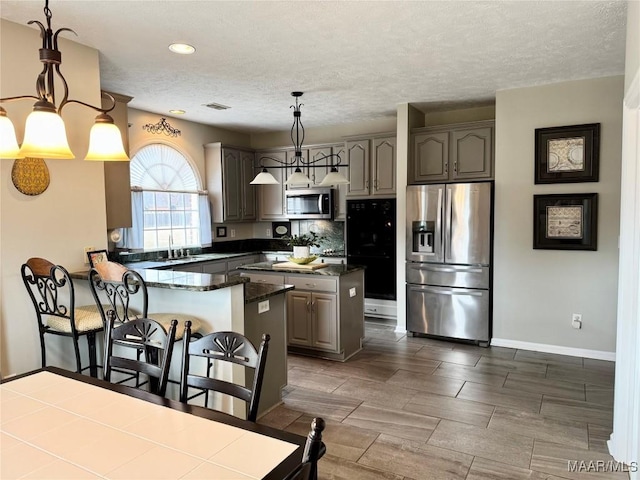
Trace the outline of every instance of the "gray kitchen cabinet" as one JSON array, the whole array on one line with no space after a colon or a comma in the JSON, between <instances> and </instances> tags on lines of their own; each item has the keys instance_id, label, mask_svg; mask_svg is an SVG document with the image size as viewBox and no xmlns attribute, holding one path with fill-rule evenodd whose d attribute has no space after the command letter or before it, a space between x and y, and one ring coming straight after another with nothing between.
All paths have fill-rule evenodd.
<instances>
[{"instance_id":1,"label":"gray kitchen cabinet","mask_svg":"<svg viewBox=\"0 0 640 480\"><path fill-rule=\"evenodd\" d=\"M253 151L224 146L220 143L205 144L205 167L208 193L211 204L212 223L238 222L256 219L255 194L255 186L249 184L254 175L253 163L254 157Z\"/></svg>"},{"instance_id":2,"label":"gray kitchen cabinet","mask_svg":"<svg viewBox=\"0 0 640 480\"><path fill-rule=\"evenodd\" d=\"M360 139L348 140L345 145L345 151L346 159L349 165L349 177L350 183L348 187L347 197L354 197L358 198L379 196L384 197L396 196L396 139L395 135L382 135Z\"/></svg>"},{"instance_id":3,"label":"gray kitchen cabinet","mask_svg":"<svg viewBox=\"0 0 640 480\"><path fill-rule=\"evenodd\" d=\"M287 218L285 208L285 188L284 181L286 181L285 168L268 168L271 167L283 167L284 164L270 158L273 158L285 163L286 159L286 150L270 150L256 152L256 164L261 164L269 169L268 171L278 180L279 184L269 185L259 185L258 194L258 218L262 221L283 220Z\"/></svg>"},{"instance_id":4,"label":"gray kitchen cabinet","mask_svg":"<svg viewBox=\"0 0 640 480\"><path fill-rule=\"evenodd\" d=\"M413 150L408 168L408 184L451 182L473 180L484 180L493 178L494 146L494 121L415 129L412 133L412 146Z\"/></svg>"},{"instance_id":5,"label":"gray kitchen cabinet","mask_svg":"<svg viewBox=\"0 0 640 480\"><path fill-rule=\"evenodd\" d=\"M340 361L344 361L359 351L364 334L364 269L358 269L348 273L334 276L304 273L300 274L287 272L284 276L281 272L266 269L241 269L243 276L249 276L251 282L294 285L295 289L287 293L287 334L289 351Z\"/></svg>"},{"instance_id":6,"label":"gray kitchen cabinet","mask_svg":"<svg viewBox=\"0 0 640 480\"><path fill-rule=\"evenodd\" d=\"M247 256L244 256L227 260L227 275L232 276L238 276L241 272L237 268L247 264L251 264L260 261L259 255L251 255Z\"/></svg>"},{"instance_id":7,"label":"gray kitchen cabinet","mask_svg":"<svg viewBox=\"0 0 640 480\"><path fill-rule=\"evenodd\" d=\"M291 313L287 316L292 320L288 323L288 345L296 345L338 353L337 316L337 295L331 294L309 292L294 290L287 293L287 311Z\"/></svg>"},{"instance_id":8,"label":"gray kitchen cabinet","mask_svg":"<svg viewBox=\"0 0 640 480\"><path fill-rule=\"evenodd\" d=\"M107 229L132 227L131 189L130 180L130 162L104 162L105 200ZM129 155L128 116L127 105L133 98L128 96L111 93L116 101L116 107L109 113L120 130L125 151ZM108 108L112 105L108 98L102 98L103 107Z\"/></svg>"},{"instance_id":9,"label":"gray kitchen cabinet","mask_svg":"<svg viewBox=\"0 0 640 480\"><path fill-rule=\"evenodd\" d=\"M349 185L345 184L335 185L336 193L335 203L336 207L335 220L346 220L346 199ZM347 164L345 144L341 143L332 147L332 153L340 156L341 162L343 164ZM343 175L348 178L349 175L348 168L339 168L338 171Z\"/></svg>"}]
</instances>

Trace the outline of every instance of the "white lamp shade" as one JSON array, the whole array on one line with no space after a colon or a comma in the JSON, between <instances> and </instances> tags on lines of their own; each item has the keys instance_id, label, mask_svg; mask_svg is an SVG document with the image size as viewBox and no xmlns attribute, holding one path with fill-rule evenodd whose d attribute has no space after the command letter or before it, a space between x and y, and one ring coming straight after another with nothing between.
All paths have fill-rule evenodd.
<instances>
[{"instance_id":1,"label":"white lamp shade","mask_svg":"<svg viewBox=\"0 0 640 480\"><path fill-rule=\"evenodd\" d=\"M17 142L14 125L8 117L4 115L0 115L0 158L5 159L13 159L20 158L19 153L20 149Z\"/></svg>"},{"instance_id":2,"label":"white lamp shade","mask_svg":"<svg viewBox=\"0 0 640 480\"><path fill-rule=\"evenodd\" d=\"M332 171L324 177L322 181L319 185L322 186L327 186L343 184L350 184L349 180L336 170L337 171Z\"/></svg>"},{"instance_id":3,"label":"white lamp shade","mask_svg":"<svg viewBox=\"0 0 640 480\"><path fill-rule=\"evenodd\" d=\"M75 158L69 147L67 139L65 126L62 119L57 113L42 111L33 111L27 118L25 126L25 131L24 140L19 152L19 157L27 157L49 159L73 159Z\"/></svg>"},{"instance_id":4,"label":"white lamp shade","mask_svg":"<svg viewBox=\"0 0 640 480\"><path fill-rule=\"evenodd\" d=\"M272 174L265 170L264 168L263 171L258 174L250 184L255 185L260 185L279 184L279 183Z\"/></svg>"},{"instance_id":5,"label":"white lamp shade","mask_svg":"<svg viewBox=\"0 0 640 480\"><path fill-rule=\"evenodd\" d=\"M129 161L129 158L125 152L120 131L116 125L112 123L106 123L100 122L94 124L90 132L90 136L89 149L84 160L93 161Z\"/></svg>"},{"instance_id":6,"label":"white lamp shade","mask_svg":"<svg viewBox=\"0 0 640 480\"><path fill-rule=\"evenodd\" d=\"M304 185L312 183L308 176L301 172L297 171L298 172L294 172L286 181L285 184L288 185Z\"/></svg>"}]
</instances>

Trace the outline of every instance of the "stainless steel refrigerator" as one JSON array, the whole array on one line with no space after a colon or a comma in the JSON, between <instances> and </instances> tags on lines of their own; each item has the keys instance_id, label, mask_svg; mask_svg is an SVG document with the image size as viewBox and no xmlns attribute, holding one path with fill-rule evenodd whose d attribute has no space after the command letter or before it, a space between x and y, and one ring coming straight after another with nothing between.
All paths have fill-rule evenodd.
<instances>
[{"instance_id":1,"label":"stainless steel refrigerator","mask_svg":"<svg viewBox=\"0 0 640 480\"><path fill-rule=\"evenodd\" d=\"M493 186L491 182L426 185L407 186L406 258L407 318L407 328L408 332L474 341L484 346L489 345L491 332L491 279Z\"/></svg>"}]
</instances>

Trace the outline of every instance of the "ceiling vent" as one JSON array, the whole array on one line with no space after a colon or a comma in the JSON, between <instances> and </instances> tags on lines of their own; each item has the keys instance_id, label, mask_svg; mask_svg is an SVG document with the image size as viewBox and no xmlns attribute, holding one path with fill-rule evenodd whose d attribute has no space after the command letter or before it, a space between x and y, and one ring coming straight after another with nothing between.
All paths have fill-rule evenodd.
<instances>
[{"instance_id":1,"label":"ceiling vent","mask_svg":"<svg viewBox=\"0 0 640 480\"><path fill-rule=\"evenodd\" d=\"M206 107L217 110L225 110L231 108L231 107L220 104L214 103L210 103L205 105Z\"/></svg>"}]
</instances>

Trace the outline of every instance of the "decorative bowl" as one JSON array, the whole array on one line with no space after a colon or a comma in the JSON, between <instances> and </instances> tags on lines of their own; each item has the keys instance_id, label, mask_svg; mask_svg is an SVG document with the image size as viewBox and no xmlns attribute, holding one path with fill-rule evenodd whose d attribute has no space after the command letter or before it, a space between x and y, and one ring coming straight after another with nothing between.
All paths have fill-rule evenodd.
<instances>
[{"instance_id":1,"label":"decorative bowl","mask_svg":"<svg viewBox=\"0 0 640 480\"><path fill-rule=\"evenodd\" d=\"M311 255L311 256L304 258L298 258L291 256L288 257L291 262L298 264L304 265L312 262L318 258L318 256L316 255Z\"/></svg>"}]
</instances>

